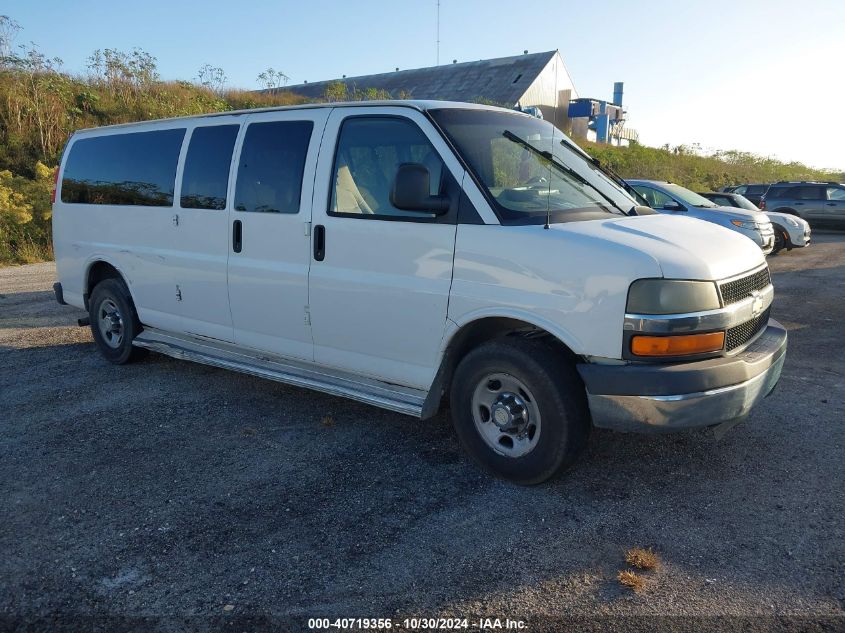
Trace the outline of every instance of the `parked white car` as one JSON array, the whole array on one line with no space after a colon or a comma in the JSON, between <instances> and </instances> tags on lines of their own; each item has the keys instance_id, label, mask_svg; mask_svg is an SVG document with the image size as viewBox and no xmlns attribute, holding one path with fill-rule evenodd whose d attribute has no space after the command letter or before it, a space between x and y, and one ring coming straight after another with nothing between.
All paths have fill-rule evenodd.
<instances>
[{"instance_id":1,"label":"parked white car","mask_svg":"<svg viewBox=\"0 0 845 633\"><path fill-rule=\"evenodd\" d=\"M805 220L797 216L785 213L764 211L764 213L768 216L775 229L775 252L784 249L791 250L794 248L802 248L808 246L811 240L811 228L809 223Z\"/></svg>"},{"instance_id":2,"label":"parked white car","mask_svg":"<svg viewBox=\"0 0 845 633\"><path fill-rule=\"evenodd\" d=\"M507 110L460 103L406 101L319 105L218 114L85 130L72 135L61 161L53 219L58 276L56 299L87 310L94 340L106 360L122 365L146 349L330 393L423 418L432 417L447 396L459 439L473 459L499 475L523 483L542 482L576 459L593 426L637 431L732 425L775 387L785 358L787 331L768 316L774 290L761 249L742 235L696 220L657 215L634 200L549 122Z\"/></svg>"},{"instance_id":3,"label":"parked white car","mask_svg":"<svg viewBox=\"0 0 845 633\"><path fill-rule=\"evenodd\" d=\"M771 211L762 211L770 220L774 233L774 245L772 253L776 253L785 248L789 250L808 246L811 240L811 228L807 221L793 214ZM736 193L716 192L705 192L700 195L723 207L735 207L752 211L759 211L758 207L742 195Z\"/></svg>"}]
</instances>

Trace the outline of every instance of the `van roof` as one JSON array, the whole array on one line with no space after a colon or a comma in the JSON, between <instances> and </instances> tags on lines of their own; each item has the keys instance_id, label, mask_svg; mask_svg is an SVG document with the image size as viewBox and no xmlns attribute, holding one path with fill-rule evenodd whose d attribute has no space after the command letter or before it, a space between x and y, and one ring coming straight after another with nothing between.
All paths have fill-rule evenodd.
<instances>
[{"instance_id":1,"label":"van roof","mask_svg":"<svg viewBox=\"0 0 845 633\"><path fill-rule=\"evenodd\" d=\"M449 108L472 109L499 111L517 114L525 114L518 111L494 106L463 102L428 100L374 100L372 101L338 102L330 103L315 103L226 111L149 120L78 129L73 133L86 132L105 129L128 128L149 124L227 116L236 116L267 112L297 110L354 107L386 106L411 108L420 111Z\"/></svg>"}]
</instances>

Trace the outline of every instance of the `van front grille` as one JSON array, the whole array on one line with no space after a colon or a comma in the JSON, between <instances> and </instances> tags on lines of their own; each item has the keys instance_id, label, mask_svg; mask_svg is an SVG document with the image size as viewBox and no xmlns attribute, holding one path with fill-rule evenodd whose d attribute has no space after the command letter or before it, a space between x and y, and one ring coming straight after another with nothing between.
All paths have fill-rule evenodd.
<instances>
[{"instance_id":1,"label":"van front grille","mask_svg":"<svg viewBox=\"0 0 845 633\"><path fill-rule=\"evenodd\" d=\"M726 351L732 351L746 344L760 332L768 324L770 308L768 308L759 315L741 324L727 330L726 335L725 347Z\"/></svg>"},{"instance_id":2,"label":"van front grille","mask_svg":"<svg viewBox=\"0 0 845 633\"><path fill-rule=\"evenodd\" d=\"M761 290L766 287L771 283L770 273L768 267L766 267L758 271L747 276L723 283L719 286L723 301L725 306L738 302L752 295L752 291Z\"/></svg>"}]
</instances>

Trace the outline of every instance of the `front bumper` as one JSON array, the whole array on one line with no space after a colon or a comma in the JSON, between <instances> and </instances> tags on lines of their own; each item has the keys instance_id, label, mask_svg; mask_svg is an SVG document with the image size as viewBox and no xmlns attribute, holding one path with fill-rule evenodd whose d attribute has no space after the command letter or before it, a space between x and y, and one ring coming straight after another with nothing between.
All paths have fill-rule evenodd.
<instances>
[{"instance_id":1,"label":"front bumper","mask_svg":"<svg viewBox=\"0 0 845 633\"><path fill-rule=\"evenodd\" d=\"M773 390L779 379L785 358L788 332L776 321L770 319L767 328L748 348L735 356L686 363L609 365L583 364L577 366L585 385L594 426L625 431L665 431L705 427L741 418Z\"/></svg>"},{"instance_id":2,"label":"front bumper","mask_svg":"<svg viewBox=\"0 0 845 633\"><path fill-rule=\"evenodd\" d=\"M756 243L761 249L766 256L773 250L774 244L774 232L770 224L762 228L756 229L740 227L728 227L735 231L744 235Z\"/></svg>"},{"instance_id":3,"label":"front bumper","mask_svg":"<svg viewBox=\"0 0 845 633\"><path fill-rule=\"evenodd\" d=\"M787 231L789 239L789 247L803 247L808 246L811 240L811 230L808 224L806 227L789 227Z\"/></svg>"}]
</instances>

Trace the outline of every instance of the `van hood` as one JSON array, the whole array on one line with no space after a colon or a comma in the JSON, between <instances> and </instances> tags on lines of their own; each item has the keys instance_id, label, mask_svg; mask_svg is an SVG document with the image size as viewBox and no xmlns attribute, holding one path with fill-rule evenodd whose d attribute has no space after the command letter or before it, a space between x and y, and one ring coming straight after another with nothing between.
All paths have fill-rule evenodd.
<instances>
[{"instance_id":1,"label":"van hood","mask_svg":"<svg viewBox=\"0 0 845 633\"><path fill-rule=\"evenodd\" d=\"M702 280L717 280L739 274L754 268L765 262L761 249L750 239L736 232L707 221L691 218L656 214L613 219L552 224L550 228L556 231L579 234L614 243L621 248L633 249L653 258L666 278ZM743 213L755 215L752 211Z\"/></svg>"}]
</instances>

